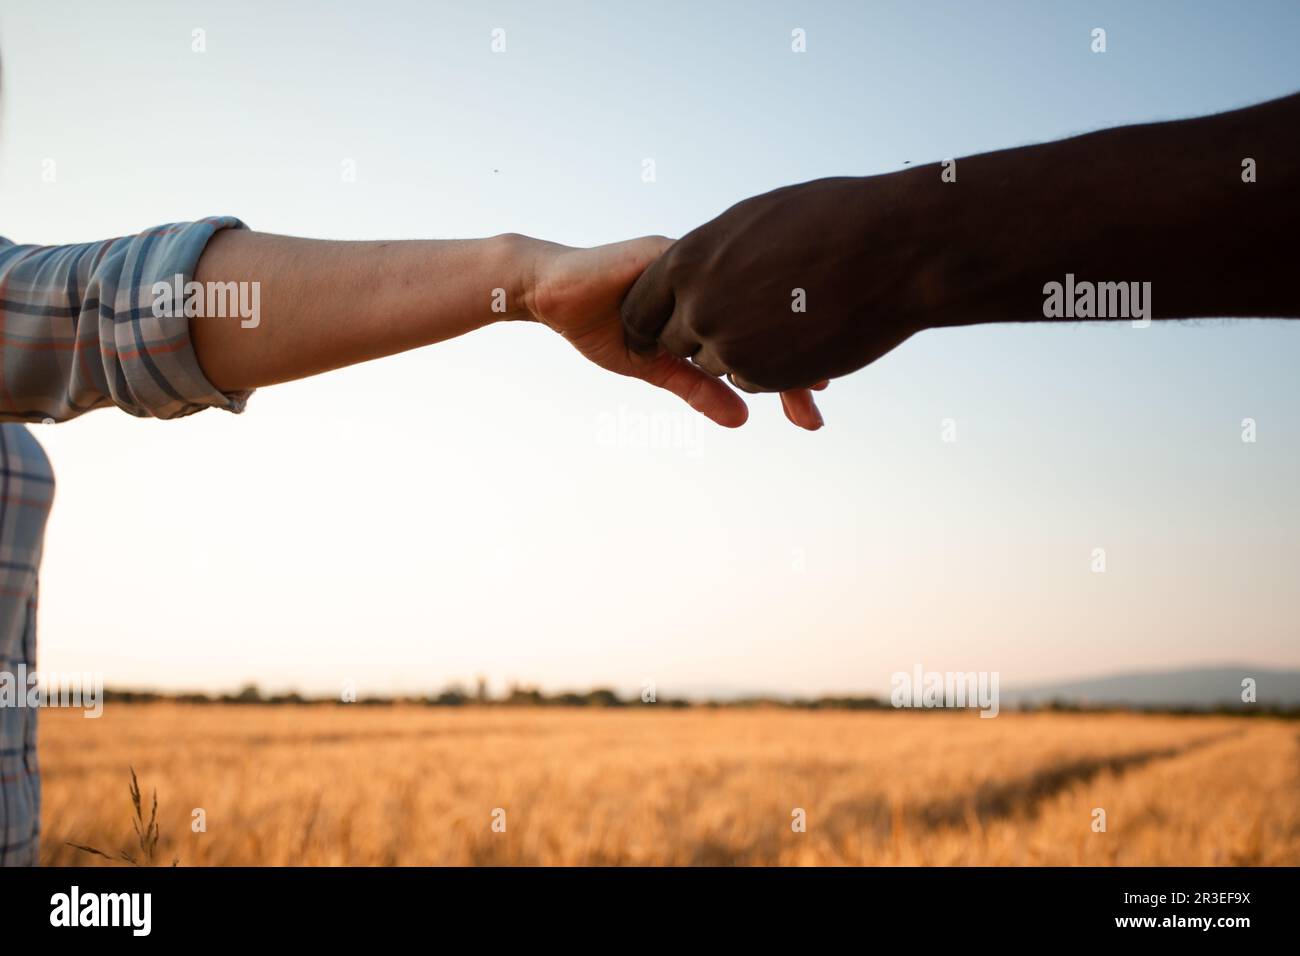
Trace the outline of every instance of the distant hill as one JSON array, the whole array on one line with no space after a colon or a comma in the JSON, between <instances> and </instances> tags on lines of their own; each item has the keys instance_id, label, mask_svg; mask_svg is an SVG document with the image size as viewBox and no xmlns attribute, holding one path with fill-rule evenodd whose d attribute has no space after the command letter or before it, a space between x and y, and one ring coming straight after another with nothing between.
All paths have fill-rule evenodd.
<instances>
[{"instance_id":1,"label":"distant hill","mask_svg":"<svg viewBox=\"0 0 1300 956\"><path fill-rule=\"evenodd\" d=\"M1001 692L1002 707L1058 701L1086 705L1124 705L1141 707L1210 709L1221 706L1246 708L1241 699L1243 678L1249 677L1255 680L1258 706L1288 708L1300 706L1300 671L1275 669L1230 664L1212 667L1146 672L1133 672L1019 688L1004 688Z\"/></svg>"},{"instance_id":2,"label":"distant hill","mask_svg":"<svg viewBox=\"0 0 1300 956\"><path fill-rule=\"evenodd\" d=\"M1244 665L1222 666L1146 672L1130 672L1030 686L1001 686L998 705L1004 709L1061 705L1071 708L1129 707L1139 709L1179 711L1230 708L1249 713L1287 711L1300 717L1300 671ZM456 683L442 690L418 695L369 695L353 699L360 705L487 706L580 706L603 707L645 706L638 687L621 692L607 687L578 691L545 692L535 687L512 686L505 696L473 695ZM804 709L890 709L890 694L841 693L806 696L775 692L748 691L729 685L687 685L659 688L655 706L679 708L694 704L708 706L785 706ZM337 694L305 696L295 692L264 693L253 684L236 693L174 692L124 688L104 688L104 701L147 703L168 700L191 704L274 705L342 705L348 702ZM1241 702L1242 680L1247 677L1255 679L1256 700L1253 706Z\"/></svg>"}]
</instances>

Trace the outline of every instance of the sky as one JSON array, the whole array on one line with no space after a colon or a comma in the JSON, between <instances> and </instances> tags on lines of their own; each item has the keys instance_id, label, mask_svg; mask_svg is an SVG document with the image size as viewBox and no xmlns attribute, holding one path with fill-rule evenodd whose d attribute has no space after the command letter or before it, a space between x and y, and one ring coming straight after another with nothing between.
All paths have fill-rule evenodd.
<instances>
[{"instance_id":1,"label":"sky","mask_svg":"<svg viewBox=\"0 0 1300 956\"><path fill-rule=\"evenodd\" d=\"M246 683L308 691L423 692L483 675L497 693L514 681L552 689L655 684L659 695L755 689L782 693L887 692L895 670L999 671L1003 686L1119 671L1233 662L1300 667L1300 374L1300 322L1211 321L1150 326L986 326L924 332L819 397L828 426L813 434L789 426L772 395L753 400L750 424L731 432L697 418L675 397L592 367L546 329L510 322L441 345L256 393L241 417L214 410L176 422L142 421L108 408L59 425L33 425L59 477L41 576L39 665L53 671L102 673L107 685L222 690ZM751 194L828 175L866 175L1110 126L1218 112L1300 90L1300 6L1292 2L526 3L66 3L6 0L0 14L4 82L0 137L0 233L18 242L60 244L128 234L159 224L228 213L263 231L328 239L459 238L518 232L580 246L654 233L679 236ZM1107 30L1107 52L1091 52L1093 28ZM1255 419L1256 442L1242 442L1242 419ZM793 29L806 31L806 53L791 51Z\"/></svg>"}]
</instances>

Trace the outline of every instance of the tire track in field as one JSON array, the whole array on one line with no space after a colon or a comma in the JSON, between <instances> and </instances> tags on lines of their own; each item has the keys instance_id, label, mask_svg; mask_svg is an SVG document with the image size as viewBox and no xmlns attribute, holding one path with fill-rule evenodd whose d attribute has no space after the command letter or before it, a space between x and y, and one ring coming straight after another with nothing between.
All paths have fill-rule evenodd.
<instances>
[{"instance_id":1,"label":"tire track in field","mask_svg":"<svg viewBox=\"0 0 1300 956\"><path fill-rule=\"evenodd\" d=\"M1195 739L1181 746L1151 749L1122 754L1082 758L1053 765L1027 775L1000 782L989 781L980 785L974 794L936 800L908 808L905 812L928 828L957 826L969 822L973 814L980 824L1021 814L1033 817L1042 803L1077 783L1086 782L1105 772L1119 776L1136 769L1191 753L1227 739L1242 736L1245 728Z\"/></svg>"}]
</instances>

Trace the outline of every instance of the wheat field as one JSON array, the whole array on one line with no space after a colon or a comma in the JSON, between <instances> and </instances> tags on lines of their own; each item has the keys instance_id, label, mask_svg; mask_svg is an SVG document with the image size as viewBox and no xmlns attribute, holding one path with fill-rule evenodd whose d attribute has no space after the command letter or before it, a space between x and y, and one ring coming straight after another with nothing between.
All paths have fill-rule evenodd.
<instances>
[{"instance_id":1,"label":"wheat field","mask_svg":"<svg viewBox=\"0 0 1300 956\"><path fill-rule=\"evenodd\" d=\"M56 709L42 714L40 754L44 776L43 863L56 865L107 864L66 844L89 844L112 854L135 845L128 784L134 766L147 801L158 791L158 863L188 865L611 865L767 864L888 865L1300 865L1300 725L1275 720L1109 714L1006 713L989 720L970 712L846 712L728 709L291 706L240 706L112 703L97 721ZM1098 807L1105 811L1105 832L1093 832Z\"/></svg>"}]
</instances>

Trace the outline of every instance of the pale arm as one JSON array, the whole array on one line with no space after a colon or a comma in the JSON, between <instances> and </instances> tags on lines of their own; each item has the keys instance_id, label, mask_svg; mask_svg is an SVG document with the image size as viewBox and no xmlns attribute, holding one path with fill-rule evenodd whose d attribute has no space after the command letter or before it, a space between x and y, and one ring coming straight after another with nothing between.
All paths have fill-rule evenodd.
<instances>
[{"instance_id":1,"label":"pale arm","mask_svg":"<svg viewBox=\"0 0 1300 956\"><path fill-rule=\"evenodd\" d=\"M251 328L232 318L191 318L190 332L201 367L215 386L228 392L293 380L456 337L498 320L530 317L525 302L531 258L530 240L515 235L473 240L367 242L314 240L227 229L212 238L199 261L194 278L200 282L259 282L260 320ZM493 312L494 300L507 310Z\"/></svg>"},{"instance_id":2,"label":"pale arm","mask_svg":"<svg viewBox=\"0 0 1300 956\"><path fill-rule=\"evenodd\" d=\"M646 266L672 244L666 238L650 237L588 249L576 249L512 234L477 240L345 242L302 239L229 229L211 238L197 265L194 278L200 282L259 282L260 318L255 328L231 318L191 318L190 334L198 361L208 379L222 391L241 391L292 380L456 337L496 321L528 318L552 327L595 364L669 390L718 423L735 427L746 420L745 402L722 383L686 361L664 352L647 356L628 351L617 311L625 293ZM793 397L799 411L791 418L805 427L817 427L821 420L806 392Z\"/></svg>"}]
</instances>

